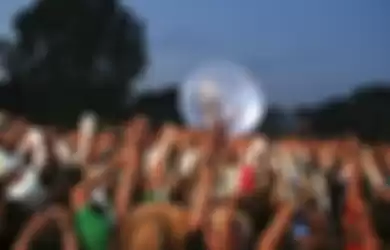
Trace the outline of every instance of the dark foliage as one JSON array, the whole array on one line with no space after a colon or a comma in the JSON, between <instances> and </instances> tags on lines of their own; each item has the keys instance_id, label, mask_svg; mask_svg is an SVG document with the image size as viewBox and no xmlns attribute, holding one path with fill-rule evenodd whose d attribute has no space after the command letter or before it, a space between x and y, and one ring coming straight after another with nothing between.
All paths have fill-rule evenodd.
<instances>
[{"instance_id":1,"label":"dark foliage","mask_svg":"<svg viewBox=\"0 0 390 250\"><path fill-rule=\"evenodd\" d=\"M305 136L311 136L327 138L344 136L355 135L368 142L390 141L390 112L388 107L390 107L390 87L378 87L372 86L358 89L349 96L329 100L313 107L301 107L292 115L275 106L271 106L263 123L257 130L265 133L269 136L274 137L282 136L291 133L295 134L298 133ZM143 114L151 118L153 125L157 126L165 122L173 122L179 124L183 124L183 120L178 111L176 102L177 96L176 90L172 88L161 92L143 95L134 105L121 114L123 118L131 117L135 114ZM0 96L4 95L2 90Z\"/></svg>"},{"instance_id":2,"label":"dark foliage","mask_svg":"<svg viewBox=\"0 0 390 250\"><path fill-rule=\"evenodd\" d=\"M135 105L132 110L132 113L137 114L143 114L148 116L152 118L153 124L158 126L164 122L170 122L178 124L183 124L183 120L179 113L177 106L177 92L175 88L171 88L161 92L152 93L143 95Z\"/></svg>"},{"instance_id":3,"label":"dark foliage","mask_svg":"<svg viewBox=\"0 0 390 250\"><path fill-rule=\"evenodd\" d=\"M271 106L264 121L258 130L263 132L272 137L294 133L301 133L301 135L312 136L326 138L355 135L368 142L390 141L390 85L385 83L381 84L370 83L364 87L356 89L350 96L340 97L336 99L332 99L310 107L303 106L297 109L293 115L276 106ZM132 112L141 113L150 116L157 124L167 121L171 121L180 123L181 119L176 107L176 97L177 93L173 88L161 93L144 96Z\"/></svg>"},{"instance_id":4,"label":"dark foliage","mask_svg":"<svg viewBox=\"0 0 390 250\"><path fill-rule=\"evenodd\" d=\"M355 135L367 142L374 143L384 141L390 141L390 84L387 82L381 82L377 83L369 83L364 86L355 90L351 95L335 100L324 102L302 116L310 122L311 133L318 136L320 135L328 137L347 135Z\"/></svg>"},{"instance_id":5,"label":"dark foliage","mask_svg":"<svg viewBox=\"0 0 390 250\"><path fill-rule=\"evenodd\" d=\"M16 43L8 58L11 82L7 95L13 97L9 103L4 104L15 111L22 112L38 122L62 123L73 123L81 110L90 109L94 110L107 119L115 119L123 111L129 90L128 86L146 65L144 33L144 28L134 14L128 11L114 0L58 0L54 1L42 0L36 1L16 15L14 22L14 28L17 36Z\"/></svg>"},{"instance_id":6,"label":"dark foliage","mask_svg":"<svg viewBox=\"0 0 390 250\"><path fill-rule=\"evenodd\" d=\"M263 123L257 130L263 132L272 137L283 135L290 133L301 133L302 135L326 138L355 135L365 141L374 143L382 141L390 141L390 83L370 83L363 87L356 89L351 95L328 100L312 107L301 107L295 111L295 115L293 116L282 109L275 106L271 106ZM177 111L176 102L176 91L172 89L158 95L145 96L136 108L135 112L143 113L151 117L159 123L166 121L171 121L180 122L181 119Z\"/></svg>"}]
</instances>

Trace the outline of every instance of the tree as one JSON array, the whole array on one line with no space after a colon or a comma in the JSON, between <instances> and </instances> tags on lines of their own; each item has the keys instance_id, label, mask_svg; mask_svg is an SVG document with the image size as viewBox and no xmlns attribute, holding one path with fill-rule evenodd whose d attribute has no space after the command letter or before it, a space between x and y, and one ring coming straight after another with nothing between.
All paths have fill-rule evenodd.
<instances>
[{"instance_id":1,"label":"tree","mask_svg":"<svg viewBox=\"0 0 390 250\"><path fill-rule=\"evenodd\" d=\"M20 104L20 110L34 120L41 122L73 124L79 113L86 109L92 109L106 119L113 119L119 116L125 107L126 99L128 95L128 85L141 73L146 64L146 55L144 31L144 26L134 14L128 11L115 0L60 0L54 1L45 0L35 2L17 14L14 20L15 31L17 36L15 49L10 57L13 63L11 74L11 80L13 87L13 94Z\"/></svg>"},{"instance_id":2,"label":"tree","mask_svg":"<svg viewBox=\"0 0 390 250\"><path fill-rule=\"evenodd\" d=\"M339 136L345 134L353 134L359 137L363 140L369 142L390 141L390 118L388 108L390 105L390 92L389 83L385 82L371 82L355 90L351 95L336 99L332 99L322 103L315 108L306 113L306 119L310 121L311 129L317 136L328 136L326 137Z\"/></svg>"}]
</instances>

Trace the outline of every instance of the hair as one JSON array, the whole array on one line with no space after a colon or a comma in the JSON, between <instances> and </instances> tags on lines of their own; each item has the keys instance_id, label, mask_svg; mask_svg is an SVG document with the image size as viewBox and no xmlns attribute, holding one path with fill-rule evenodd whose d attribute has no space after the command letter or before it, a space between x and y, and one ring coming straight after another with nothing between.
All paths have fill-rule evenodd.
<instances>
[{"instance_id":1,"label":"hair","mask_svg":"<svg viewBox=\"0 0 390 250\"><path fill-rule=\"evenodd\" d=\"M199 228L199 230L193 231L188 234L185 239L185 249L188 250L200 250L207 249L206 241L205 241L203 233Z\"/></svg>"},{"instance_id":2,"label":"hair","mask_svg":"<svg viewBox=\"0 0 390 250\"><path fill-rule=\"evenodd\" d=\"M136 224L135 227L132 227L129 238L126 245L124 246L124 250L168 250L173 249L172 239L172 235L168 220L167 220L162 216L154 215L156 216L147 217L140 223Z\"/></svg>"}]
</instances>

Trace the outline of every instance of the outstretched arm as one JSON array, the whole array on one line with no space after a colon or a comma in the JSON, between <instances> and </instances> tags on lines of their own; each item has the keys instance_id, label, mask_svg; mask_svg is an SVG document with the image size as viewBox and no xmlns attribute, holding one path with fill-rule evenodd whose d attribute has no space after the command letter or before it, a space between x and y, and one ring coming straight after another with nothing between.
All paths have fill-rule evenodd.
<instances>
[{"instance_id":1,"label":"outstretched arm","mask_svg":"<svg viewBox=\"0 0 390 250\"><path fill-rule=\"evenodd\" d=\"M280 207L271 223L266 230L260 237L257 246L256 250L275 250L278 246L285 233L289 227L294 213L294 207L290 204L285 204Z\"/></svg>"},{"instance_id":2,"label":"outstretched arm","mask_svg":"<svg viewBox=\"0 0 390 250\"><path fill-rule=\"evenodd\" d=\"M361 242L363 249L367 249L374 250L378 249L378 241L375 234L374 230L372 226L371 220L364 201L360 192L360 181L361 175L360 170L357 164L349 163L351 170L351 176L348 181L348 185L346 195L346 207L348 214L344 221L344 228L346 231L346 235L348 236L347 241L352 241L359 239L359 242Z\"/></svg>"},{"instance_id":3,"label":"outstretched arm","mask_svg":"<svg viewBox=\"0 0 390 250\"><path fill-rule=\"evenodd\" d=\"M51 219L55 221L56 224L61 232L62 238L62 249L65 250L77 250L78 248L78 244L77 239L74 233L72 223L72 217L71 212L67 209L63 207L54 205L55 206L50 207L46 212Z\"/></svg>"},{"instance_id":4,"label":"outstretched arm","mask_svg":"<svg viewBox=\"0 0 390 250\"><path fill-rule=\"evenodd\" d=\"M59 206L54 205L43 212L39 212L33 215L18 237L14 245L14 250L25 250L29 249L29 245L32 240L39 235L42 229L46 227L50 222L55 222L62 234L62 245L64 250L77 250L78 246L76 238L73 232L71 221L71 215L69 211Z\"/></svg>"},{"instance_id":5,"label":"outstretched arm","mask_svg":"<svg viewBox=\"0 0 390 250\"><path fill-rule=\"evenodd\" d=\"M115 197L115 204L116 214L119 222L124 221L126 217L127 211L132 202L130 199L133 193L136 186L136 181L139 174L140 156L139 150L137 145L129 145L121 149L128 153L123 154L124 159L120 161L122 165L123 164L121 177L118 181Z\"/></svg>"},{"instance_id":6,"label":"outstretched arm","mask_svg":"<svg viewBox=\"0 0 390 250\"><path fill-rule=\"evenodd\" d=\"M46 213L42 212L37 212L39 213L34 214L31 218L27 223L27 224L18 236L13 249L16 250L28 250L30 242L33 240L50 221L50 217Z\"/></svg>"},{"instance_id":7,"label":"outstretched arm","mask_svg":"<svg viewBox=\"0 0 390 250\"><path fill-rule=\"evenodd\" d=\"M81 118L79 125L79 134L77 150L76 155L77 155L77 159L84 167L86 162L86 161L89 154L91 150L91 142L94 136L95 132L96 122L96 118L94 114L90 113L85 113Z\"/></svg>"}]
</instances>

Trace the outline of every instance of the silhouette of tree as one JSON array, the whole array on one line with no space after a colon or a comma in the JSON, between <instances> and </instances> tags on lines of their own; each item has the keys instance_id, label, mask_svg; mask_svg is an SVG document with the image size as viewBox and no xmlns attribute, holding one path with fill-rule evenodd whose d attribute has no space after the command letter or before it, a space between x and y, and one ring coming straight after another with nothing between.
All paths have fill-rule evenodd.
<instances>
[{"instance_id":1,"label":"silhouette of tree","mask_svg":"<svg viewBox=\"0 0 390 250\"><path fill-rule=\"evenodd\" d=\"M308 113L306 109L306 119L310 120L311 130L318 136L339 136L345 134L353 134L368 142L390 141L390 113L387 107L390 107L390 84L386 82L374 82L368 83L354 91L351 95L336 99L329 100L320 104L315 109L311 109ZM298 113L305 113L305 111L302 107Z\"/></svg>"},{"instance_id":2,"label":"silhouette of tree","mask_svg":"<svg viewBox=\"0 0 390 250\"><path fill-rule=\"evenodd\" d=\"M152 123L156 126L160 125L165 122L172 122L178 124L184 124L184 121L179 112L177 104L178 94L176 88L170 88L165 90L153 93L145 94L141 96L139 100L134 106L132 112L138 114L143 114L149 117Z\"/></svg>"},{"instance_id":3,"label":"silhouette of tree","mask_svg":"<svg viewBox=\"0 0 390 250\"><path fill-rule=\"evenodd\" d=\"M257 130L262 132L266 134L271 137L275 137L285 133L285 126L287 121L286 118L286 114L282 108L278 106L274 105L271 105L268 109L266 116L263 122L259 125Z\"/></svg>"},{"instance_id":4,"label":"silhouette of tree","mask_svg":"<svg viewBox=\"0 0 390 250\"><path fill-rule=\"evenodd\" d=\"M1 107L9 110L12 106L11 104L13 100L12 96L10 94L10 84L9 86L10 78L10 66L8 61L8 57L11 51L12 51L13 45L11 41L4 37L0 39L0 105Z\"/></svg>"},{"instance_id":5,"label":"silhouette of tree","mask_svg":"<svg viewBox=\"0 0 390 250\"><path fill-rule=\"evenodd\" d=\"M128 86L137 75L141 73L146 64L146 55L144 33L144 26L133 13L124 8L115 0L63 0L53 1L36 1L16 15L14 22L14 26L16 34L16 47L9 59L13 62L11 74L14 95L19 102L20 110L39 122L73 123L80 111L91 108L107 119L114 119L119 116L124 108L128 94Z\"/></svg>"},{"instance_id":6,"label":"silhouette of tree","mask_svg":"<svg viewBox=\"0 0 390 250\"><path fill-rule=\"evenodd\" d=\"M351 116L353 120L353 127L359 136L367 140L373 141L390 140L390 113L388 109L390 106L390 89L388 84L388 86L371 83L372 87L363 87L357 90L351 95L349 103L350 103L352 112Z\"/></svg>"}]
</instances>

